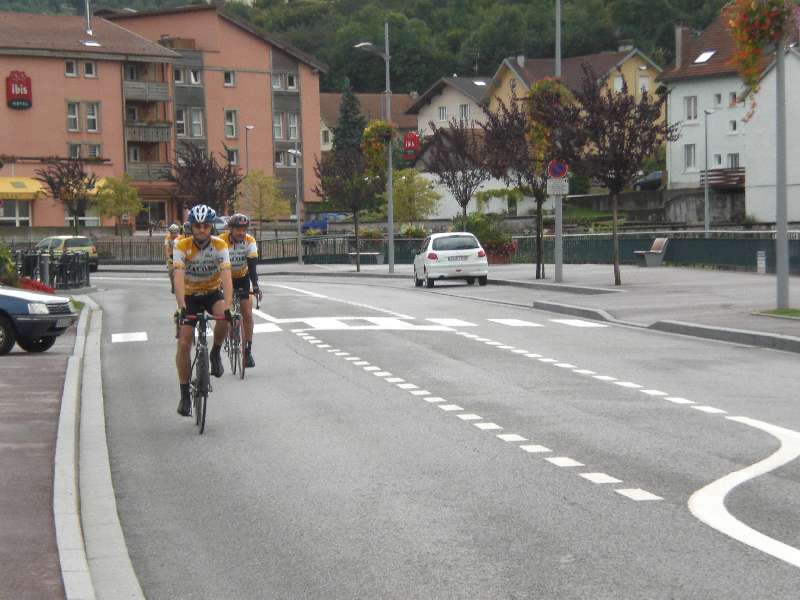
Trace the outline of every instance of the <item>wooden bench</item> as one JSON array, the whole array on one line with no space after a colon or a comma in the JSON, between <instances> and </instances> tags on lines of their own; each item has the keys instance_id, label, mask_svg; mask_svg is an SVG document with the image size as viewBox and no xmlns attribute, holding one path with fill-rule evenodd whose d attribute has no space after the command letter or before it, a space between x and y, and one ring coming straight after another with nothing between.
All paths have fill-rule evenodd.
<instances>
[{"instance_id":1,"label":"wooden bench","mask_svg":"<svg viewBox=\"0 0 800 600\"><path fill-rule=\"evenodd\" d=\"M375 259L375 264L382 265L384 261L383 252L360 252L361 264L365 264L364 261L364 257L370 257ZM356 265L356 252L349 252L348 254L351 264Z\"/></svg>"},{"instance_id":2,"label":"wooden bench","mask_svg":"<svg viewBox=\"0 0 800 600\"><path fill-rule=\"evenodd\" d=\"M656 238L654 241L650 250L642 250L633 252L637 258L637 264L642 267L657 267L662 265L668 244L668 238Z\"/></svg>"}]
</instances>

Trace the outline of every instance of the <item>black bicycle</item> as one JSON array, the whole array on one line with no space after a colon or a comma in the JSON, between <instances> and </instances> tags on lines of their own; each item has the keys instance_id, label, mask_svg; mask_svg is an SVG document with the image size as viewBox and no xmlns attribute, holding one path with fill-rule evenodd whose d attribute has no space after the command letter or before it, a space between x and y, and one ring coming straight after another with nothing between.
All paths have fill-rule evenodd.
<instances>
[{"instance_id":1,"label":"black bicycle","mask_svg":"<svg viewBox=\"0 0 800 600\"><path fill-rule=\"evenodd\" d=\"M228 334L224 342L224 348L229 358L231 370L234 375L239 374L240 379L244 379L245 371L245 366L243 358L244 342L244 333L243 320L241 314L240 300L238 295L234 295L231 311L233 318Z\"/></svg>"},{"instance_id":2,"label":"black bicycle","mask_svg":"<svg viewBox=\"0 0 800 600\"><path fill-rule=\"evenodd\" d=\"M185 318L190 321L195 321L195 350L190 373L190 391L196 424L200 434L204 434L207 412L207 402L209 393L213 391L210 378L209 348L207 344L208 326L209 322L225 320L225 318L202 313L198 315L189 315Z\"/></svg>"}]
</instances>

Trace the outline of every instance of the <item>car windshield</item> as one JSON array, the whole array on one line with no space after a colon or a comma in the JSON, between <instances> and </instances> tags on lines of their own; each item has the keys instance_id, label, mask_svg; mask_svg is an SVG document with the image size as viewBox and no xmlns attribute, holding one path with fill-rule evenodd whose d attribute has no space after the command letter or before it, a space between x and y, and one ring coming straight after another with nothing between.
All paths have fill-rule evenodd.
<instances>
[{"instance_id":1,"label":"car windshield","mask_svg":"<svg viewBox=\"0 0 800 600\"><path fill-rule=\"evenodd\" d=\"M85 247L91 245L88 239L83 237L79 237L77 238L73 238L65 240L65 248L70 248Z\"/></svg>"},{"instance_id":2,"label":"car windshield","mask_svg":"<svg viewBox=\"0 0 800 600\"><path fill-rule=\"evenodd\" d=\"M479 247L477 240L474 236L468 235L457 235L438 238L433 240L433 250L446 251L452 250L452 251L476 249Z\"/></svg>"},{"instance_id":3,"label":"car windshield","mask_svg":"<svg viewBox=\"0 0 800 600\"><path fill-rule=\"evenodd\" d=\"M47 239L42 240L36 245L36 249L43 250L48 249L55 240L49 238Z\"/></svg>"}]
</instances>

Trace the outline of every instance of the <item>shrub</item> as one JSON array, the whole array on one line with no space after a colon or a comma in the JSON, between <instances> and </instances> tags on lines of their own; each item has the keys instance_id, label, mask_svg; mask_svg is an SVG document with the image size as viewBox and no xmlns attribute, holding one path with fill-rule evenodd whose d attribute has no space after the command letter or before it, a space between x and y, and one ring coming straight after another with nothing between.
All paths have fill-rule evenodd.
<instances>
[{"instance_id":1,"label":"shrub","mask_svg":"<svg viewBox=\"0 0 800 600\"><path fill-rule=\"evenodd\" d=\"M16 267L10 249L4 244L0 242L0 283L4 283L10 285L16 285L17 280Z\"/></svg>"},{"instance_id":2,"label":"shrub","mask_svg":"<svg viewBox=\"0 0 800 600\"><path fill-rule=\"evenodd\" d=\"M505 215L500 214L472 213L466 217L460 216L454 217L452 221L452 229L455 231L466 231L471 233L476 236L483 246L488 251L492 248L503 248L507 244L512 242L511 236L506 230L504 226Z\"/></svg>"},{"instance_id":3,"label":"shrub","mask_svg":"<svg viewBox=\"0 0 800 600\"><path fill-rule=\"evenodd\" d=\"M383 239L383 233L380 229L374 228L359 229L359 237L363 239Z\"/></svg>"},{"instance_id":4,"label":"shrub","mask_svg":"<svg viewBox=\"0 0 800 600\"><path fill-rule=\"evenodd\" d=\"M406 224L401 229L401 235L413 238L424 238L427 236L427 232L423 227L410 224Z\"/></svg>"}]
</instances>

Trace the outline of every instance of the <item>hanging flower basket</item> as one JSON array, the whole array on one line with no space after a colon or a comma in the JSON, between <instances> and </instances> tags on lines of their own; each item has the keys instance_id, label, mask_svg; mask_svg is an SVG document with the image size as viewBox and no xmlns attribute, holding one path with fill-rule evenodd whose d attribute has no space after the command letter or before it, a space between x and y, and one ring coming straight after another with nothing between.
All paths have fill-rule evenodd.
<instances>
[{"instance_id":1,"label":"hanging flower basket","mask_svg":"<svg viewBox=\"0 0 800 600\"><path fill-rule=\"evenodd\" d=\"M773 44L780 44L795 21L794 17L795 3L791 0L735 0L728 5L725 11L731 33L736 43L737 49L731 61L738 71L743 81L750 91L750 109L744 120L749 120L757 107L755 97L759 88L765 48Z\"/></svg>"}]
</instances>

